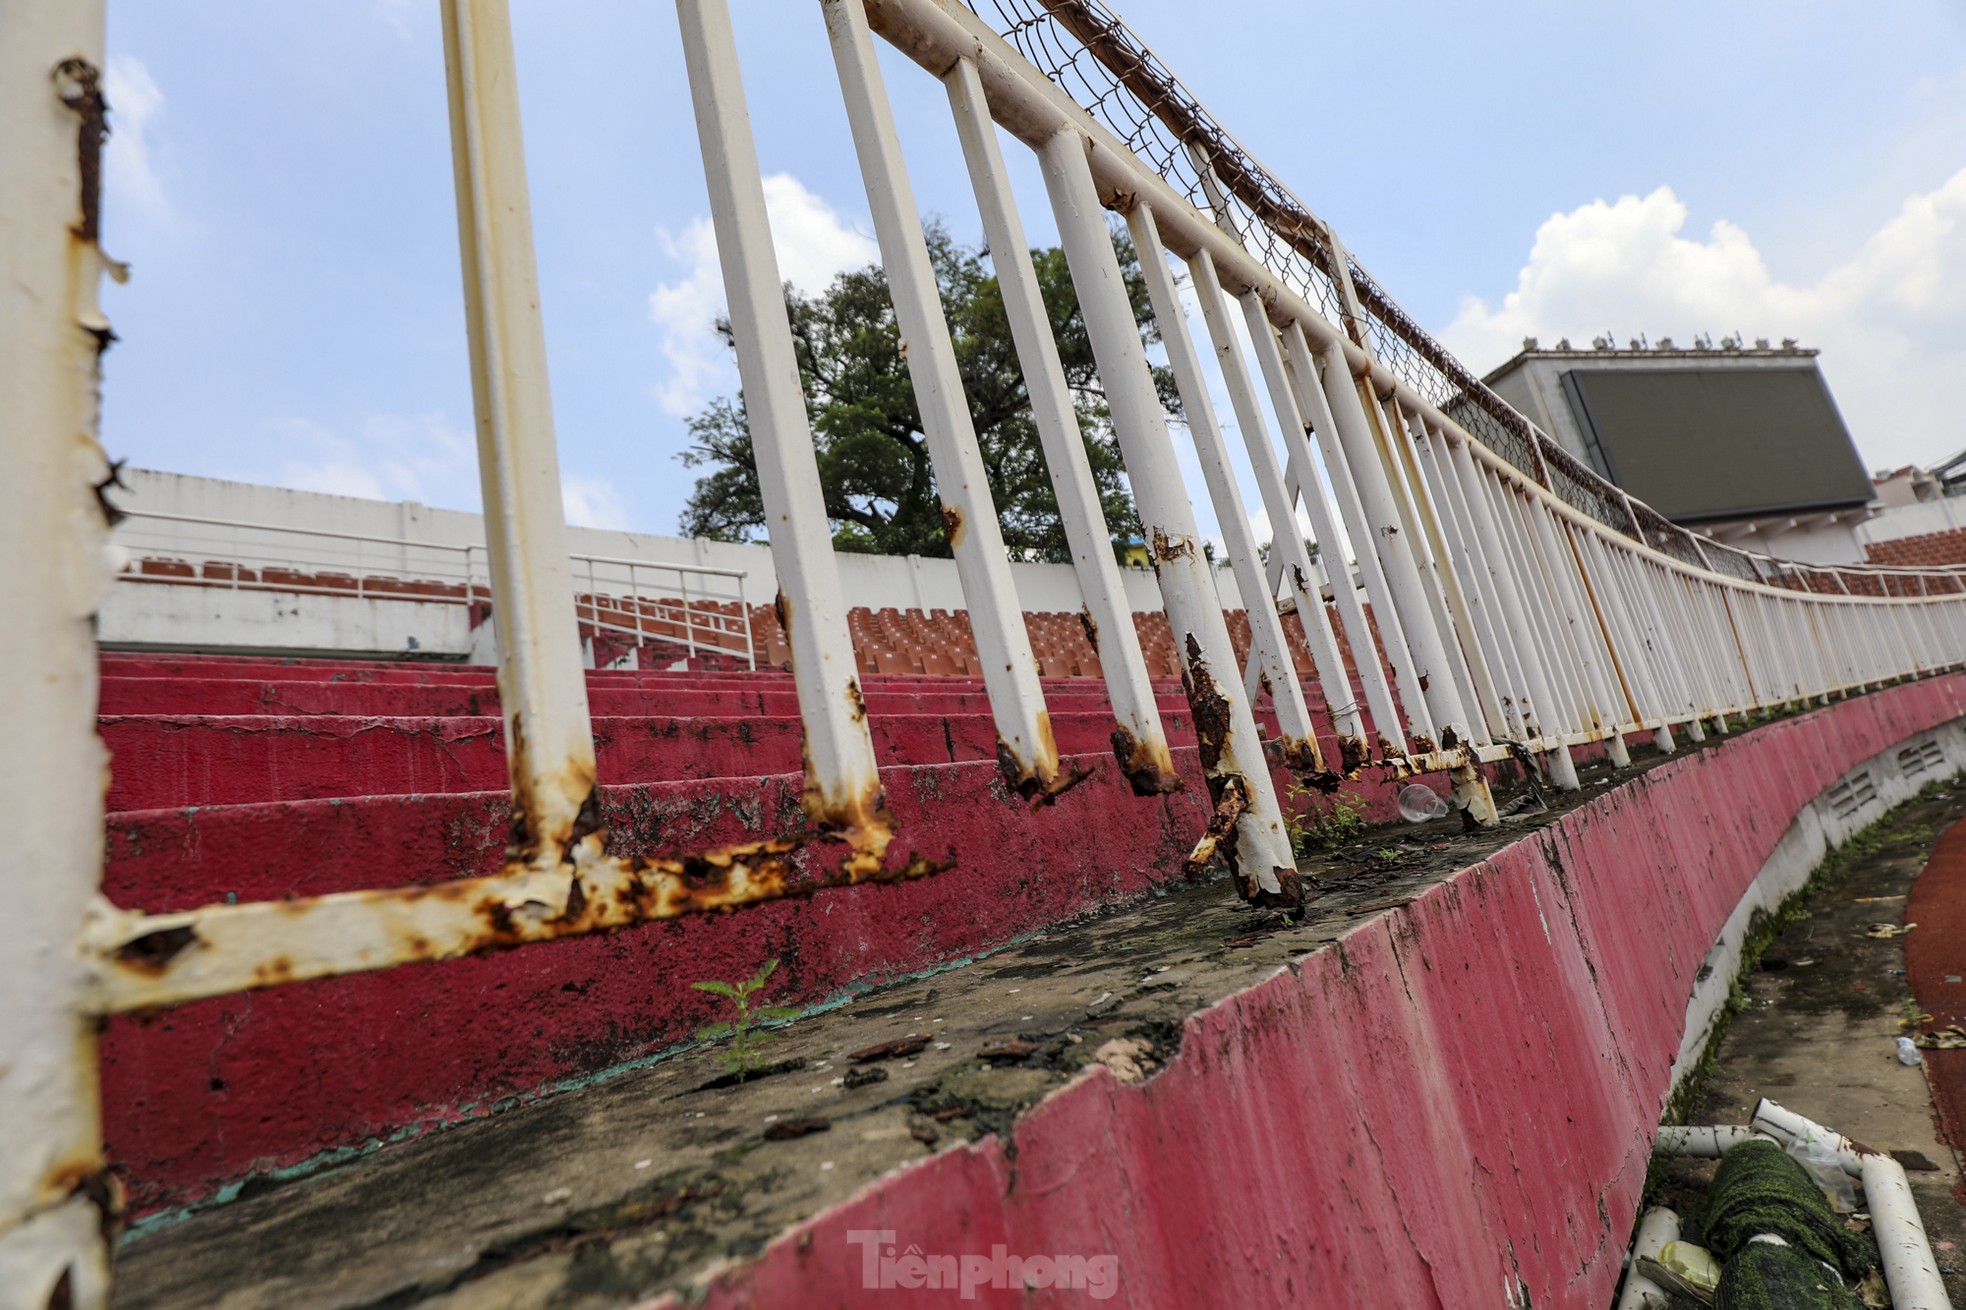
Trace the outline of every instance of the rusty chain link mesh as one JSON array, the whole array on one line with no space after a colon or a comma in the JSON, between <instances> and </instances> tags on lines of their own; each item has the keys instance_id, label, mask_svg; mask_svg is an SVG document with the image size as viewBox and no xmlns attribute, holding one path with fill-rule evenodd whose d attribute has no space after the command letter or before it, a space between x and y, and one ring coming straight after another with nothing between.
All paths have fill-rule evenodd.
<instances>
[{"instance_id":1,"label":"rusty chain link mesh","mask_svg":"<svg viewBox=\"0 0 1966 1310\"><path fill-rule=\"evenodd\" d=\"M1333 252L1322 225L1283 183L1249 154L1103 0L962 0L965 4L1199 210L1210 215L1282 283L1318 310L1340 332L1346 331L1343 299L1333 277ZM1348 252L1345 264L1362 312L1363 341L1393 375L1499 455L1579 511L1690 565L1745 579L1777 582L1775 573L1735 548L1697 541L1691 533L1624 494L1531 425L1412 319ZM1197 156L1212 170L1224 203L1213 206Z\"/></svg>"}]
</instances>

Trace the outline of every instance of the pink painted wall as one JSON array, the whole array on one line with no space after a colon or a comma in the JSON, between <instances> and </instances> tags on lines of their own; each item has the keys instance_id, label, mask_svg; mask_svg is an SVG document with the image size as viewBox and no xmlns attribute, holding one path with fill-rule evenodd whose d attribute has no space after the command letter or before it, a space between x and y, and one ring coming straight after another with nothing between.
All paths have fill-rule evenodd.
<instances>
[{"instance_id":1,"label":"pink painted wall","mask_svg":"<svg viewBox=\"0 0 1966 1310\"><path fill-rule=\"evenodd\" d=\"M1117 1304L1139 1307L1334 1305L1395 1308L1524 1306L1600 1310L1610 1303L1696 972L1726 919L1801 808L1861 761L1966 711L1966 677L1955 675L1884 691L1765 728L1656 769L1350 934L1335 946L1189 1019L1180 1055L1150 1082L1126 1087L1098 1068L1051 1096L1016 1125L1013 1155L997 1137L954 1148L894 1174L789 1233L710 1289L710 1307L1086 1305L1088 1291L865 1289L858 1231L892 1229L898 1246L932 1253L1113 1255L1119 1260Z\"/></svg>"}]
</instances>

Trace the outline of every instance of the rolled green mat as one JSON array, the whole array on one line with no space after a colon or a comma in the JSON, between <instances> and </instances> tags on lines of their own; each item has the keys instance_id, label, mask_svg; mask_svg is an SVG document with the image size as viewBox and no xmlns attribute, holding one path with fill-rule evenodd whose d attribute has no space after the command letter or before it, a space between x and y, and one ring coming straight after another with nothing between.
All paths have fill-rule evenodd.
<instances>
[{"instance_id":1,"label":"rolled green mat","mask_svg":"<svg viewBox=\"0 0 1966 1310\"><path fill-rule=\"evenodd\" d=\"M1709 1193L1703 1228L1707 1248L1726 1265L1747 1248L1750 1239L1761 1233L1781 1237L1792 1249L1841 1271L1851 1282L1861 1278L1876 1261L1870 1245L1847 1230L1807 1171L1775 1142L1750 1140L1730 1149L1723 1157Z\"/></svg>"},{"instance_id":2,"label":"rolled green mat","mask_svg":"<svg viewBox=\"0 0 1966 1310\"><path fill-rule=\"evenodd\" d=\"M1765 1242L1749 1243L1726 1263L1712 1303L1715 1310L1862 1310L1862 1303L1853 1291L1846 1288L1834 1272L1796 1247Z\"/></svg>"}]
</instances>

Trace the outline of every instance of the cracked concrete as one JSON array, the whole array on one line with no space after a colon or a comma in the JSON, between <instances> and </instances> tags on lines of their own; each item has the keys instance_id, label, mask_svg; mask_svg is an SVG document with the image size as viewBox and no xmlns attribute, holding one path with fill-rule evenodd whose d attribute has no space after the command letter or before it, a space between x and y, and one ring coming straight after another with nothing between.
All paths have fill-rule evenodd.
<instances>
[{"instance_id":1,"label":"cracked concrete","mask_svg":"<svg viewBox=\"0 0 1966 1310\"><path fill-rule=\"evenodd\" d=\"M1421 828L1366 833L1364 843L1305 863L1325 890L1301 917L1240 906L1222 879L1181 887L1090 921L1057 927L965 967L879 990L779 1031L767 1057L792 1067L730 1087L705 1087L722 1072L717 1049L700 1049L569 1093L388 1148L298 1181L262 1188L122 1247L115 1304L125 1310L396 1307L612 1306L697 1283L723 1261L755 1253L780 1232L897 1168L956 1142L1006 1131L1022 1112L1102 1060L1114 1041L1148 1078L1173 1057L1187 1016L1281 971L1483 856L1602 793L1609 774L1599 770L1594 784L1549 812L1468 837L1452 817ZM852 1054L914 1035L926 1039L913 1054L855 1061ZM772 1129L811 1120L796 1137Z\"/></svg>"}]
</instances>

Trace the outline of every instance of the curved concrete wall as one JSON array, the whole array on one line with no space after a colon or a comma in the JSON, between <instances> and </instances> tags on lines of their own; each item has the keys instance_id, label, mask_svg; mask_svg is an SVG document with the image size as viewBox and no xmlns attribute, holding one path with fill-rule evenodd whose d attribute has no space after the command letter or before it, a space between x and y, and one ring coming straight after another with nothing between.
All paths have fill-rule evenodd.
<instances>
[{"instance_id":1,"label":"curved concrete wall","mask_svg":"<svg viewBox=\"0 0 1966 1310\"><path fill-rule=\"evenodd\" d=\"M784 1235L754 1261L727 1269L705 1292L709 1306L1082 1304L1091 1289L1021 1288L866 1286L868 1253L1115 1256L1117 1304L1155 1306L1339 1304L1380 1307L1601 1307L1610 1303L1644 1179L1652 1134L1683 1058L1689 1028L1702 1029L1752 911L1803 879L1824 850L1926 781L1959 768L1966 678L1951 676L1893 688L1766 727L1657 768L1188 1021L1180 1055L1149 1082L1123 1086L1100 1066L1048 1098L1001 1138L956 1147L896 1173ZM1934 740L1945 760L1906 772L1898 753Z\"/></svg>"}]
</instances>

